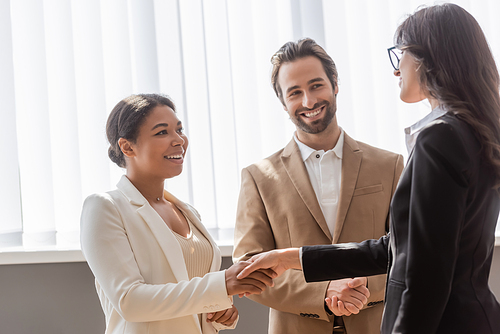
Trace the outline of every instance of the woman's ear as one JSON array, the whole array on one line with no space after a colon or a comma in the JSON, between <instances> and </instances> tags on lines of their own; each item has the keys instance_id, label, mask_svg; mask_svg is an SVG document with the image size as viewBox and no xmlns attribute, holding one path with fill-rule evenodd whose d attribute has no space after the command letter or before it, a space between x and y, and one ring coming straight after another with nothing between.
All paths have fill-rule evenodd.
<instances>
[{"instance_id":1,"label":"woman's ear","mask_svg":"<svg viewBox=\"0 0 500 334\"><path fill-rule=\"evenodd\" d=\"M130 158L131 157L135 156L135 153L132 146L131 142L126 139L122 138L121 137L118 141L118 144L121 150L125 156Z\"/></svg>"}]
</instances>

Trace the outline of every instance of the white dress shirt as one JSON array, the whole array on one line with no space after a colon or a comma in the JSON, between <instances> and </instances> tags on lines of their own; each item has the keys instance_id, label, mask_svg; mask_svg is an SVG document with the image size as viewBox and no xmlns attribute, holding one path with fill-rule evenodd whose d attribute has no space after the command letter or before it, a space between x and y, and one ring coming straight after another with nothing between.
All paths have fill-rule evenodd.
<instances>
[{"instance_id":1,"label":"white dress shirt","mask_svg":"<svg viewBox=\"0 0 500 334\"><path fill-rule=\"evenodd\" d=\"M295 133L294 138L298 146L309 176L310 181L328 226L332 238L335 226L340 192L341 181L342 159L344 139L344 133L342 129L336 145L333 149L327 151L321 150L315 150L300 142Z\"/></svg>"},{"instance_id":2,"label":"white dress shirt","mask_svg":"<svg viewBox=\"0 0 500 334\"><path fill-rule=\"evenodd\" d=\"M444 115L447 111L442 108L438 106L434 109L426 116L419 121L409 127L404 129L405 133L406 144L408 152L410 155L416 142L417 137L421 130L431 122Z\"/></svg>"}]
</instances>

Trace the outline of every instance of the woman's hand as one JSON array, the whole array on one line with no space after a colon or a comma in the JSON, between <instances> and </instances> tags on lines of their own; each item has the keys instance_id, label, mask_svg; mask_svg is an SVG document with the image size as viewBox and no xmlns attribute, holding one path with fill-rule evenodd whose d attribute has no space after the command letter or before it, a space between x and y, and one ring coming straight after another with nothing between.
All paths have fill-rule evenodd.
<instances>
[{"instance_id":1,"label":"woman's hand","mask_svg":"<svg viewBox=\"0 0 500 334\"><path fill-rule=\"evenodd\" d=\"M243 269L251 263L244 260L233 265L225 271L226 285L226 289L229 296L236 295L241 295L260 294L269 286L274 286L273 279L276 275L274 271L267 269L257 270L250 273L243 279L238 279L237 276Z\"/></svg>"},{"instance_id":2,"label":"woman's hand","mask_svg":"<svg viewBox=\"0 0 500 334\"><path fill-rule=\"evenodd\" d=\"M262 269L270 269L276 273L275 279L289 269L301 269L299 254L299 248L288 248L286 249L280 249L262 253L255 255L247 261L251 263L238 274L238 279L243 279L249 276L257 270Z\"/></svg>"},{"instance_id":3,"label":"woman's hand","mask_svg":"<svg viewBox=\"0 0 500 334\"><path fill-rule=\"evenodd\" d=\"M206 321L209 322L216 322L229 327L232 326L238 317L238 312L237 308L233 305L231 308L213 313L211 313L207 314L207 318Z\"/></svg>"}]
</instances>

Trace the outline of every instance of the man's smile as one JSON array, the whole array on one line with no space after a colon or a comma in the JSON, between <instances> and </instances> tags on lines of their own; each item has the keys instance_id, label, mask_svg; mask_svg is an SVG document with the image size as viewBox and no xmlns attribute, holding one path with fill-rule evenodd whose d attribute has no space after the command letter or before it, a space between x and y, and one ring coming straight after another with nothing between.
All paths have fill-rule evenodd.
<instances>
[{"instance_id":1,"label":"man's smile","mask_svg":"<svg viewBox=\"0 0 500 334\"><path fill-rule=\"evenodd\" d=\"M322 105L322 106L312 110L303 111L299 113L299 116L301 116L309 120L314 120L315 118L319 118L319 115L323 113L321 112L325 109L326 105Z\"/></svg>"}]
</instances>

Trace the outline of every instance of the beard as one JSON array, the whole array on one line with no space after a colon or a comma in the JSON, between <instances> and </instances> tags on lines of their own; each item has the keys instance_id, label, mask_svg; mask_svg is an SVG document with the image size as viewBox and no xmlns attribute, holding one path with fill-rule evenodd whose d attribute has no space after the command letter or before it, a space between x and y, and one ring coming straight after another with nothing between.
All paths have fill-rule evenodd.
<instances>
[{"instance_id":1,"label":"beard","mask_svg":"<svg viewBox=\"0 0 500 334\"><path fill-rule=\"evenodd\" d=\"M323 132L329 125L332 121L335 115L336 111L336 104L334 100L329 101L323 100L323 101L316 103L311 109L305 108L296 109L294 117L291 117L292 122L296 125L297 128L307 133L313 134L317 134ZM303 112L317 109L325 105L324 115L322 118L309 123L304 122L303 118L299 114Z\"/></svg>"}]
</instances>

